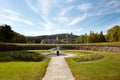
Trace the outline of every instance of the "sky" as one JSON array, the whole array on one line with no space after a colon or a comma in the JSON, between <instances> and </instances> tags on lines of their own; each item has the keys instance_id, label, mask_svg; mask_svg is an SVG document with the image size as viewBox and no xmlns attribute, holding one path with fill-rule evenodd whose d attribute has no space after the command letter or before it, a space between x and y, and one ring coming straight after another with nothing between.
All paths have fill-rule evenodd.
<instances>
[{"instance_id":1,"label":"sky","mask_svg":"<svg viewBox=\"0 0 120 80\"><path fill-rule=\"evenodd\" d=\"M120 25L120 0L0 0L0 25L7 24L11 26L12 30L16 31L17 32L26 36L32 36L47 35L65 33L72 33L78 35L84 34L85 33L89 34L91 32L89 31L99 32L102 30L104 34L106 34L108 29L109 29L115 25Z\"/></svg>"}]
</instances>

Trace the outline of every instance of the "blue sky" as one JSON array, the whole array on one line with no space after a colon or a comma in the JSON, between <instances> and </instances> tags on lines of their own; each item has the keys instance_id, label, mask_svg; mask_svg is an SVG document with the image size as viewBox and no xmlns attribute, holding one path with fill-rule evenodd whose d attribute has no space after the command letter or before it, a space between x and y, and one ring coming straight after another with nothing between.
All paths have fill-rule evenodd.
<instances>
[{"instance_id":1,"label":"blue sky","mask_svg":"<svg viewBox=\"0 0 120 80\"><path fill-rule=\"evenodd\" d=\"M88 33L89 35L90 30L95 32L99 32L102 30L104 33L105 34L109 28L110 28L115 25L120 25L120 0L0 0L0 24L10 24L13 30L26 36L31 36L46 35L64 33L71 33L79 35L86 33Z\"/></svg>"}]
</instances>

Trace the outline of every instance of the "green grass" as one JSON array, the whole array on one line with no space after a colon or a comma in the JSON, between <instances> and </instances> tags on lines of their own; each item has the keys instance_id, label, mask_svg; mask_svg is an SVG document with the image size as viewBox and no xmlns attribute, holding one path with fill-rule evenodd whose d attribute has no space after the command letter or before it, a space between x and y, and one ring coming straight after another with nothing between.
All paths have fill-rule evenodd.
<instances>
[{"instance_id":1,"label":"green grass","mask_svg":"<svg viewBox=\"0 0 120 80\"><path fill-rule=\"evenodd\" d=\"M59 44L60 46L65 45L102 45L115 46L120 46L120 42L101 42L97 43L90 43L76 44ZM25 46L38 46L36 45L40 46L39 45L43 46L47 45L48 46L55 46L57 44L37 44L31 43L33 44L20 43L0 43L0 45L12 45Z\"/></svg>"},{"instance_id":2,"label":"green grass","mask_svg":"<svg viewBox=\"0 0 120 80\"><path fill-rule=\"evenodd\" d=\"M41 80L45 73L47 67L50 60L50 58L44 58L42 61L38 62L32 62L28 61L30 62L21 61L17 61L17 60L12 58L11 56L10 58L10 54L14 51L11 51L7 52L0 52L0 80ZM37 50L31 51L33 50L28 51L30 52L45 53L49 51L42 50L42 51ZM13 52L17 52L19 51L15 51ZM21 50L20 52L22 52Z\"/></svg>"},{"instance_id":3,"label":"green grass","mask_svg":"<svg viewBox=\"0 0 120 80\"><path fill-rule=\"evenodd\" d=\"M98 43L87 43L84 45L107 45L110 46L108 45L113 46L120 46L120 42L100 42Z\"/></svg>"},{"instance_id":4,"label":"green grass","mask_svg":"<svg viewBox=\"0 0 120 80\"><path fill-rule=\"evenodd\" d=\"M85 62L75 62L73 59L73 57L67 58L66 59L67 62L72 72L76 79L77 80L120 80L120 55L119 53L115 53L101 52L85 51L74 51L76 50L70 51L71 50L67 51L63 51L63 52L68 53L73 53L78 55L75 57L80 57L82 55L96 53L105 55L104 56L104 58L100 60L91 61Z\"/></svg>"}]
</instances>

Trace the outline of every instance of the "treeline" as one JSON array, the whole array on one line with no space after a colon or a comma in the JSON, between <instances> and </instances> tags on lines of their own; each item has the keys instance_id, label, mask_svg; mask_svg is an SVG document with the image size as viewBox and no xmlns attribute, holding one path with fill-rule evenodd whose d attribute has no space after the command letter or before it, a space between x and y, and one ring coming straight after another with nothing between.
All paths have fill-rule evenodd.
<instances>
[{"instance_id":1,"label":"treeline","mask_svg":"<svg viewBox=\"0 0 120 80\"><path fill-rule=\"evenodd\" d=\"M91 43L104 42L119 42L120 40L120 26L119 25L115 25L117 26L114 26L110 29L108 30L106 35L104 35L102 31L99 33L95 33L92 31L91 30L89 35L87 34L81 35L77 38L76 39L76 43Z\"/></svg>"},{"instance_id":2,"label":"treeline","mask_svg":"<svg viewBox=\"0 0 120 80\"><path fill-rule=\"evenodd\" d=\"M25 36L20 34L16 32L11 29L10 25L5 25L7 24L3 25L0 25L0 42L14 43L26 43L27 41Z\"/></svg>"},{"instance_id":3,"label":"treeline","mask_svg":"<svg viewBox=\"0 0 120 80\"><path fill-rule=\"evenodd\" d=\"M107 32L105 36L102 31L99 33L95 33L92 31L90 31L90 34L86 34L86 33L83 35L78 36L76 35L71 34L73 33L69 34L61 34L49 35L48 37L48 35L32 37L25 37L25 36L20 34L16 32L11 29L10 25L6 25L7 24L3 25L0 25L0 42L15 43L39 43L44 42L44 44L54 44L57 37L59 37L59 42L62 43L69 43L67 42L74 43L90 43L105 42L119 42L120 40L120 26L118 25L114 26L110 29ZM48 43L51 41L53 41L52 43Z\"/></svg>"}]
</instances>

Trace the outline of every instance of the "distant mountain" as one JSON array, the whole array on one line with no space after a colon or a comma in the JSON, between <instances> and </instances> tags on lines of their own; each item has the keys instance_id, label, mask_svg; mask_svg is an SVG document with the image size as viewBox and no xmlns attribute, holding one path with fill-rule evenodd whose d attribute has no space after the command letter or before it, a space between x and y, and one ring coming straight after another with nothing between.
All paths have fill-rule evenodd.
<instances>
[{"instance_id":1,"label":"distant mountain","mask_svg":"<svg viewBox=\"0 0 120 80\"><path fill-rule=\"evenodd\" d=\"M57 37L59 41L63 40L67 40L68 38L73 40L74 39L78 37L78 35L75 35L71 33L72 34L68 34L62 33L64 34L57 34L49 35L35 36L26 36L28 42L37 43L41 43L43 39L44 40L48 40L47 41L53 40L51 41L56 40Z\"/></svg>"}]
</instances>

